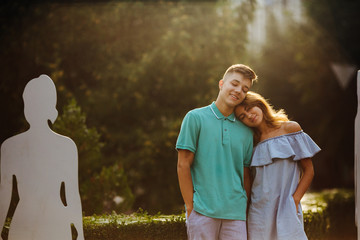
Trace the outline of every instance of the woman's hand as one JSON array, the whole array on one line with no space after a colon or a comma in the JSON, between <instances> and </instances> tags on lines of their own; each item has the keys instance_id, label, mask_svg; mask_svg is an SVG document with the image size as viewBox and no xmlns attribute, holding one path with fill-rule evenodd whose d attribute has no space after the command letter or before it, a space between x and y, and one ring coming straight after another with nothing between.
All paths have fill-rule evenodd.
<instances>
[{"instance_id":1,"label":"woman's hand","mask_svg":"<svg viewBox=\"0 0 360 240\"><path fill-rule=\"evenodd\" d=\"M293 198L296 205L297 212L298 214L298 207L301 199L309 187L311 183L314 176L314 171L312 161L310 158L305 158L307 159L301 159L300 161L300 165L303 171L303 173L298 185L298 186L294 194L293 193Z\"/></svg>"},{"instance_id":2,"label":"woman's hand","mask_svg":"<svg viewBox=\"0 0 360 240\"><path fill-rule=\"evenodd\" d=\"M293 198L296 208L296 213L300 212L299 211L298 207L301 199L296 199L293 194Z\"/></svg>"}]
</instances>

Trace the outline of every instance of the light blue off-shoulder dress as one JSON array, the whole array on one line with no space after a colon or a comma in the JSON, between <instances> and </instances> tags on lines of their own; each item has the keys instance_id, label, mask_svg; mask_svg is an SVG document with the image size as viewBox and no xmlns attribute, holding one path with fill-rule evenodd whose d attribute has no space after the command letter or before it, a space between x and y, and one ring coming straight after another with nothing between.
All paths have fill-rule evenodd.
<instances>
[{"instance_id":1,"label":"light blue off-shoulder dress","mask_svg":"<svg viewBox=\"0 0 360 240\"><path fill-rule=\"evenodd\" d=\"M312 157L321 150L314 141L303 131L300 131L264 140L259 143L254 149L251 166L254 176L251 195L251 201L249 209L248 224L248 234L250 240L299 240L307 239L303 225L303 216L300 203L298 212L296 212L296 207L292 196L297 188L301 174L301 168L299 164L299 160Z\"/></svg>"}]
</instances>

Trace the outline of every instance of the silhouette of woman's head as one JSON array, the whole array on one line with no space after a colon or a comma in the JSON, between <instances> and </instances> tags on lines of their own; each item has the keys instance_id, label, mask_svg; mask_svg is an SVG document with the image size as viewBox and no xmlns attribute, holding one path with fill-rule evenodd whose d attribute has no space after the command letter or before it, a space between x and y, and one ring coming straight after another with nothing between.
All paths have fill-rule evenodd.
<instances>
[{"instance_id":1,"label":"silhouette of woman's head","mask_svg":"<svg viewBox=\"0 0 360 240\"><path fill-rule=\"evenodd\" d=\"M54 123L58 115L58 111L56 109L56 100L57 102L56 88L53 82L47 75L42 75L38 78L32 79L26 86L23 93L24 107L24 113L26 119L30 125L42 125L49 120Z\"/></svg>"}]
</instances>

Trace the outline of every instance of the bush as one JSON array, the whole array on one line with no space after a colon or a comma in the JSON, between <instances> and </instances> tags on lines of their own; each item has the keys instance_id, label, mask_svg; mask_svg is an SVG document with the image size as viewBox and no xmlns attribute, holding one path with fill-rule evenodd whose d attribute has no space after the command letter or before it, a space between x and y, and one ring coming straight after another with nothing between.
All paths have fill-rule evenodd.
<instances>
[{"instance_id":1,"label":"bush","mask_svg":"<svg viewBox=\"0 0 360 240\"><path fill-rule=\"evenodd\" d=\"M113 239L151 240L185 240L187 239L184 215L148 215L147 212L139 211L141 212L130 215L118 215L114 214L110 215L94 216L84 218L84 232L86 240L96 240L100 239L104 240Z\"/></svg>"},{"instance_id":2,"label":"bush","mask_svg":"<svg viewBox=\"0 0 360 240\"><path fill-rule=\"evenodd\" d=\"M187 240L184 214L178 215L148 215L147 212L140 209L138 212L130 215L120 214L101 215L101 216L96 215L84 217L84 229L85 239L90 240L116 240L120 239L125 240ZM302 202L304 214L304 228L309 240L326 240L347 239L356 240L356 229L354 223L355 215L354 200L354 194L353 190L342 190L336 189L334 190L327 190L317 193L307 193ZM4 240L6 240L10 220L8 219L2 235Z\"/></svg>"},{"instance_id":3,"label":"bush","mask_svg":"<svg viewBox=\"0 0 360 240\"><path fill-rule=\"evenodd\" d=\"M355 226L355 199L353 190L332 190L325 192L324 196L324 201L328 203L325 213L328 219L329 223L329 227L326 236L326 240L345 239L351 239L356 240L357 230Z\"/></svg>"},{"instance_id":4,"label":"bush","mask_svg":"<svg viewBox=\"0 0 360 240\"><path fill-rule=\"evenodd\" d=\"M145 240L187 240L184 214L178 215L148 215L147 212L141 211L131 215L118 215L114 214L110 215L94 216L84 218L84 226L85 238L88 240L102 239L103 240L115 240L119 239L134 240L140 239ZM304 214L304 227L308 237L310 240L349 239L356 239L356 230L354 224L354 192L351 190L327 190L317 193L307 193L302 202Z\"/></svg>"},{"instance_id":5,"label":"bush","mask_svg":"<svg viewBox=\"0 0 360 240\"><path fill-rule=\"evenodd\" d=\"M354 192L353 190L339 189L333 189L331 190L325 190L315 193L307 193L302 201L304 216L304 227L309 239L324 239L329 240L334 239L356 239L355 216L355 203Z\"/></svg>"},{"instance_id":6,"label":"bush","mask_svg":"<svg viewBox=\"0 0 360 240\"><path fill-rule=\"evenodd\" d=\"M102 157L101 151L104 145L100 140L100 135L95 128L88 128L86 121L86 116L73 98L63 109L63 113L58 118L53 126L54 131L60 134L70 137L76 144L78 149L79 161L79 185L83 212L87 215L98 214L106 212L110 213L112 209L118 212L123 212L129 210L133 204L134 198L127 182L127 178L123 168L119 160L111 163Z\"/></svg>"}]
</instances>

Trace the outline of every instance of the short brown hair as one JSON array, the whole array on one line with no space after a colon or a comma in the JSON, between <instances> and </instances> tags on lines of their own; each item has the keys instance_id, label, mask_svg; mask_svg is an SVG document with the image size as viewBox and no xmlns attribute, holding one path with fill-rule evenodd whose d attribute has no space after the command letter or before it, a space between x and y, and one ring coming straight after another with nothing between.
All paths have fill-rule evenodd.
<instances>
[{"instance_id":1,"label":"short brown hair","mask_svg":"<svg viewBox=\"0 0 360 240\"><path fill-rule=\"evenodd\" d=\"M244 77L245 78L251 80L252 83L258 79L256 78L258 78L256 74L249 66L242 64L234 64L228 68L224 74L223 78L223 80L228 73L232 73L234 72L242 74Z\"/></svg>"}]
</instances>

